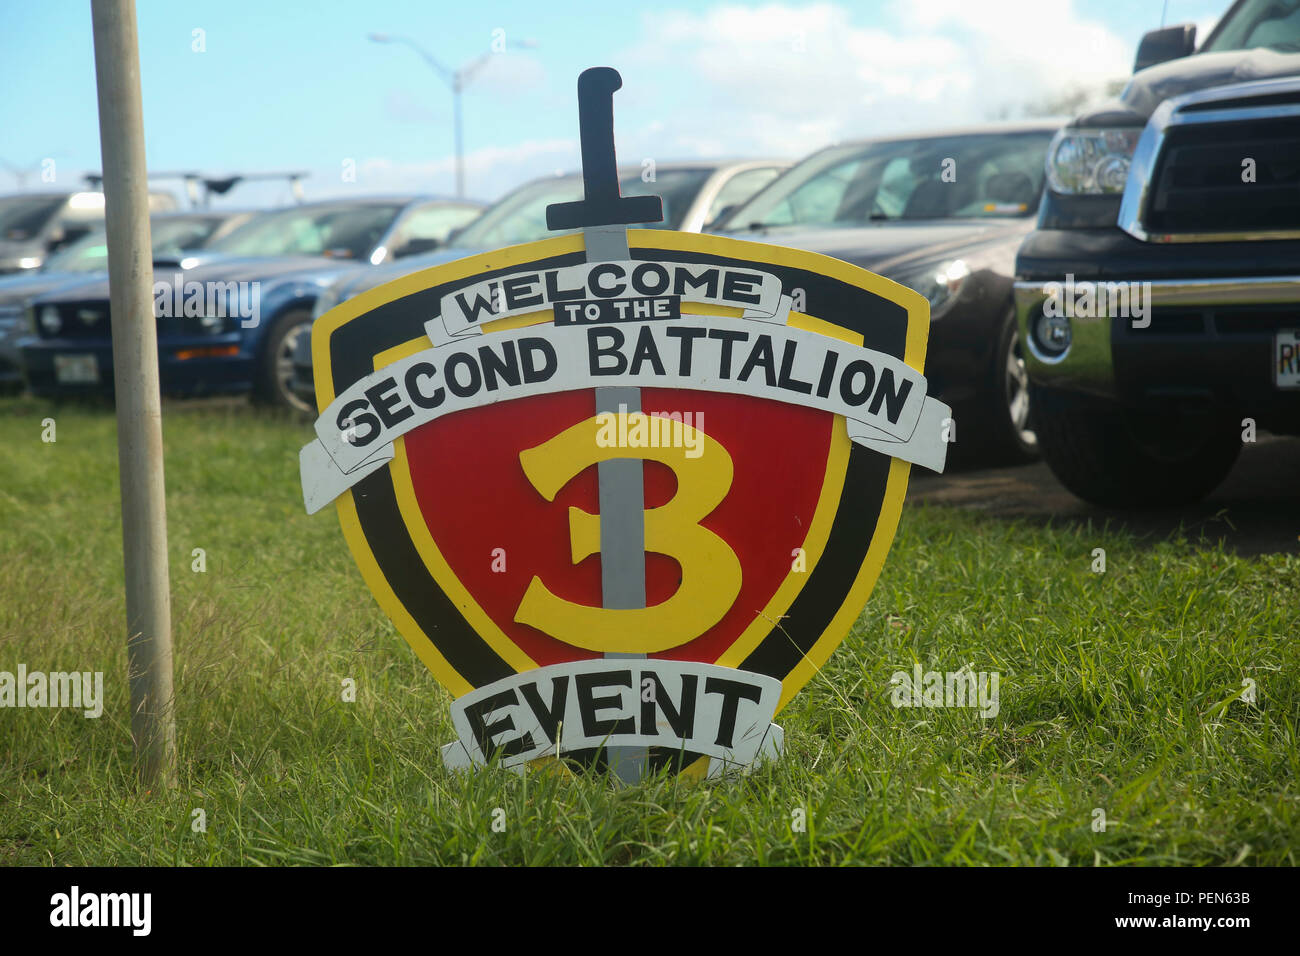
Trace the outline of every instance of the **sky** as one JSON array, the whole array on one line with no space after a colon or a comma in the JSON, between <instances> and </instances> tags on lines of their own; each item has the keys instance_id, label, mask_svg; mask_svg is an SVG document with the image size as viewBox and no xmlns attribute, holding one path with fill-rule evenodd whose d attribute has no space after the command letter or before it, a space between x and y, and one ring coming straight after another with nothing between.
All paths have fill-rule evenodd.
<instances>
[{"instance_id":1,"label":"sky","mask_svg":"<svg viewBox=\"0 0 1300 956\"><path fill-rule=\"evenodd\" d=\"M452 93L440 75L408 44L372 42L373 32L407 39L452 69L490 53L463 93L467 195L489 201L526 180L579 167L575 78L588 66L615 66L625 82L615 97L615 130L620 163L746 156L801 157L834 141L926 128L959 126L1022 113L1075 89L1097 90L1128 75L1141 34L1166 23L1196 22L1204 35L1231 0L867 0L753 3L697 0L625 0L621 2L392 0L137 0L147 159L152 171L199 169L209 175L303 169L308 199L394 191L451 194L455 189ZM0 96L0 190L78 188L83 173L101 169L90 4L84 0L0 0L0 57L6 81ZM241 186L213 205L262 206L290 201L287 184Z\"/></svg>"}]
</instances>

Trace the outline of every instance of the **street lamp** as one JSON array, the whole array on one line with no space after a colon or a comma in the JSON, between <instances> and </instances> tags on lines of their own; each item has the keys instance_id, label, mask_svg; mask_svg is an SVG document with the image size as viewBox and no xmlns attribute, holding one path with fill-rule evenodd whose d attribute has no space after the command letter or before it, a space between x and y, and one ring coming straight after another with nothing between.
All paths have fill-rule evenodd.
<instances>
[{"instance_id":1,"label":"street lamp","mask_svg":"<svg viewBox=\"0 0 1300 956\"><path fill-rule=\"evenodd\" d=\"M466 84L487 62L494 55L493 51L486 52L455 70L448 69L422 46L411 38L380 33L372 33L367 37L370 41L378 43L399 43L412 48L449 85L453 94L456 164L456 196L464 198L464 168L461 94ZM533 38L520 41L508 41L505 46L519 48L536 48L537 43Z\"/></svg>"}]
</instances>

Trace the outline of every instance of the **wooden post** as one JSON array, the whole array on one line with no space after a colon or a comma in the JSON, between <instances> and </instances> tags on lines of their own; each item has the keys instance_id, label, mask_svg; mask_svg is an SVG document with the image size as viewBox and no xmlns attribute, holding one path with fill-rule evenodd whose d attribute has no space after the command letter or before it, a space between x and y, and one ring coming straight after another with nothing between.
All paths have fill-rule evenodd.
<instances>
[{"instance_id":1,"label":"wooden post","mask_svg":"<svg viewBox=\"0 0 1300 956\"><path fill-rule=\"evenodd\" d=\"M144 787L175 786L176 759L170 607L158 359L152 288L153 273L136 20L134 0L91 0L107 232L128 635L127 642L132 734L139 780Z\"/></svg>"}]
</instances>

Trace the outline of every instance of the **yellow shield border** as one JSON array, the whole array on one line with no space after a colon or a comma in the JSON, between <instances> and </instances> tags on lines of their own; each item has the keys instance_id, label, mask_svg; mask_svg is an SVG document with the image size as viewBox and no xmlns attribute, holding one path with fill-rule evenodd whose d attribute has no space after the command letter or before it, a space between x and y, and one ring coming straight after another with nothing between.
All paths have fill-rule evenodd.
<instances>
[{"instance_id":1,"label":"yellow shield border","mask_svg":"<svg viewBox=\"0 0 1300 956\"><path fill-rule=\"evenodd\" d=\"M925 297L901 285L838 259L791 248L722 237L658 230L628 229L631 251L656 250L711 255L750 263L803 270L856 287L903 308L907 314L903 361L919 372L923 371L928 334L929 310ZM582 234L570 234L471 256L407 275L350 298L319 318L313 329L312 350L318 408L322 413L336 396L330 342L338 330L384 306L437 285L478 278L488 272L531 265L541 260L585 251ZM879 515L861 566L831 621L794 667L783 676L779 712L816 673L851 629L870 595L893 540L906 491L910 463L891 458ZM373 595L411 647L445 687L457 698L475 688L452 666L398 598L377 561L365 534L351 488L336 499L344 537ZM413 529L413 501L403 503L404 450L399 438L391 470L403 516L429 573L471 624L517 672L536 665L502 633L503 645L482 631L496 627L450 571L436 566L441 557L422 523ZM828 317L791 312L790 325L860 344L862 335ZM374 370L428 346L427 338L420 336L374 355ZM552 311L548 309L485 324L486 333L552 320ZM738 668L745 658L744 634L715 663ZM695 304L692 313L739 317L739 310ZM842 417L837 421L834 441L847 456L848 440Z\"/></svg>"}]
</instances>

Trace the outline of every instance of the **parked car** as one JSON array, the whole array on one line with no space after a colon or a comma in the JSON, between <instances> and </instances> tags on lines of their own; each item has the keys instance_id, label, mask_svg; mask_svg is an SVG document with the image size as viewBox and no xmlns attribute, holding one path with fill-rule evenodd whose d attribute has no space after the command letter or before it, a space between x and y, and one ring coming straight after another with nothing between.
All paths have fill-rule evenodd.
<instances>
[{"instance_id":1,"label":"parked car","mask_svg":"<svg viewBox=\"0 0 1300 956\"><path fill-rule=\"evenodd\" d=\"M266 213L208 245L200 254L181 256L174 269L155 269L155 280L182 291L156 301L161 384L165 393L179 395L250 393L259 402L303 407L287 389L294 341L308 330L315 298L338 272L355 263L381 263L436 247L457 226L478 215L482 207L469 201L397 196L311 203ZM33 299L27 307L34 336L22 341L23 365L29 388L37 395L58 396L112 392L112 359L107 280L51 292ZM186 308L191 290L198 290L201 307Z\"/></svg>"},{"instance_id":2,"label":"parked car","mask_svg":"<svg viewBox=\"0 0 1300 956\"><path fill-rule=\"evenodd\" d=\"M1195 26L1185 25L1147 33L1139 48L1134 76L1116 101L1081 115L1059 134L1049 153L1047 190L1036 230L1027 237L1018 255L1016 297L1043 456L1063 485L1084 500L1107 506L1175 505L1197 500L1212 491L1229 472L1251 427L1300 435L1300 45L1300 0L1238 0L1195 52Z\"/></svg>"},{"instance_id":3,"label":"parked car","mask_svg":"<svg viewBox=\"0 0 1300 956\"><path fill-rule=\"evenodd\" d=\"M21 193L0 198L0 274L37 269L50 253L95 229L104 222L104 194L96 191ZM159 212L178 209L178 204L174 196L167 192L151 191L149 195L149 212Z\"/></svg>"},{"instance_id":4,"label":"parked car","mask_svg":"<svg viewBox=\"0 0 1300 956\"><path fill-rule=\"evenodd\" d=\"M58 288L80 284L107 275L107 245L104 231L102 225L81 238L65 245L49 256L40 267L0 278L0 389L11 390L22 385L21 354L17 341L28 333L22 318L27 301ZM160 263L175 264L190 250L198 250L248 221L255 213L240 211L196 211L154 214L151 218L151 236L156 269Z\"/></svg>"},{"instance_id":5,"label":"parked car","mask_svg":"<svg viewBox=\"0 0 1300 956\"><path fill-rule=\"evenodd\" d=\"M541 178L522 185L488 208L480 217L451 236L444 248L433 254L407 260L379 270L355 270L338 276L334 285L317 300L313 320L339 302L392 279L442 263L497 248L530 242L560 234L546 229L546 207L553 204L582 198L582 178L575 174ZM652 227L695 232L711 227L726 210L740 203L775 179L789 163L773 160L745 161L707 161L659 164L654 170L632 167L619 168L622 195L656 194L663 198L664 221ZM310 337L298 338L292 359L291 388L304 407L315 408Z\"/></svg>"},{"instance_id":6,"label":"parked car","mask_svg":"<svg viewBox=\"0 0 1300 956\"><path fill-rule=\"evenodd\" d=\"M860 141L830 146L803 160L719 224L738 238L777 243L833 256L890 278L923 294L932 306L926 373L930 388L954 410L952 458L970 461L1026 461L1036 456L1036 444L1013 303L1014 253L1031 227L1043 188L1043 163L1048 145L1062 121L1044 120Z\"/></svg>"}]
</instances>

